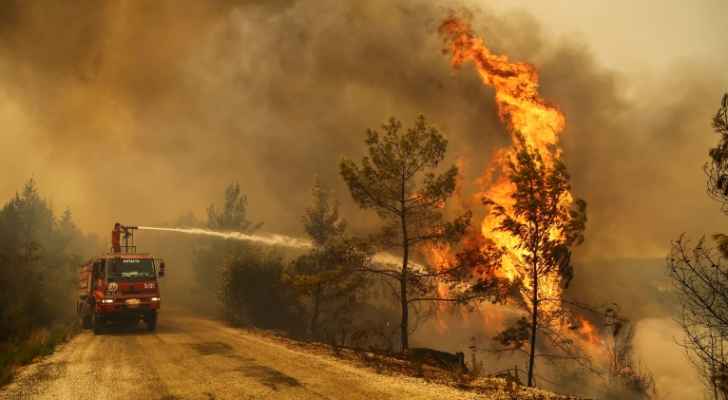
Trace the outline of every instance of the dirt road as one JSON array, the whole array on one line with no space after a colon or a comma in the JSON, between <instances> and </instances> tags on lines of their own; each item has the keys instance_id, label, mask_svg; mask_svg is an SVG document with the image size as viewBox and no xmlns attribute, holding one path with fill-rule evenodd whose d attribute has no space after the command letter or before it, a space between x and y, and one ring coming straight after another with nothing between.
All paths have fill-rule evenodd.
<instances>
[{"instance_id":1,"label":"dirt road","mask_svg":"<svg viewBox=\"0 0 728 400\"><path fill-rule=\"evenodd\" d=\"M416 379L383 376L322 355L312 354L287 347L270 339L228 327L219 322L164 310L155 333L148 333L141 328L116 330L97 336L87 331L77 336L50 357L22 369L14 381L0 391L0 399L222 399L471 399L476 395L443 386L426 383Z\"/></svg>"}]
</instances>

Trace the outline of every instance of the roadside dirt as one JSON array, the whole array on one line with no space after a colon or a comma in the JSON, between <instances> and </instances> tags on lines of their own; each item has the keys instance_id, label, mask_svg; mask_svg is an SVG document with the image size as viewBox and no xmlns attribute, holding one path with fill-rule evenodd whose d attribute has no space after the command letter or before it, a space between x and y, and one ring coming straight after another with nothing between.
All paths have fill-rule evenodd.
<instances>
[{"instance_id":1,"label":"roadside dirt","mask_svg":"<svg viewBox=\"0 0 728 400\"><path fill-rule=\"evenodd\" d=\"M307 345L229 327L219 322L167 310L161 315L157 332L149 333L141 329L119 328L98 336L86 331L59 348L55 354L19 370L15 380L0 391L0 399L157 399L164 400L187 399L363 399L408 399L437 400L482 399L493 400L521 398L536 399L564 399L539 391L529 392L527 397L513 397L503 380L489 381L490 392L463 390L445 382L408 376L396 371L379 371L365 360L333 354L322 345Z\"/></svg>"}]
</instances>

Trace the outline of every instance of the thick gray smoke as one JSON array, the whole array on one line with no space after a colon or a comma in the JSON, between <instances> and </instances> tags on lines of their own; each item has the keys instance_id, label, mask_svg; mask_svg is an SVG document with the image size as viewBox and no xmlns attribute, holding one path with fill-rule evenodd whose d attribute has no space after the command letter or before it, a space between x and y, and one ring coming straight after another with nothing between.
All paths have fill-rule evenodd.
<instances>
[{"instance_id":1,"label":"thick gray smoke","mask_svg":"<svg viewBox=\"0 0 728 400\"><path fill-rule=\"evenodd\" d=\"M438 23L458 1L435 6L425 1L229 1L184 3L172 0L149 2L81 1L70 7L58 1L6 2L0 10L0 117L4 122L0 142L0 165L6 178L0 185L0 192L6 199L31 175L58 206L70 206L84 228L106 233L116 220L151 224L169 221L186 212L204 210L230 181L238 180L249 199L251 219L265 222L267 231L301 236L300 217L316 174L336 189L345 215L355 230L365 231L375 225L375 217L353 206L337 173L339 158L362 156L364 131L393 115L408 123L421 112L450 137L450 161L463 160L467 197L495 147L508 140L496 115L491 89L484 87L468 67L452 72L436 31ZM558 42L542 35L538 23L526 14L499 16L475 10L474 25L494 50L535 63L542 72L543 97L562 108L568 121L563 143L576 194L589 202L587 240L577 256L581 259L662 256L670 240L683 231L709 233L723 229L717 207L704 196L701 166L713 141L708 121L728 81L719 68L698 60L674 68L669 75L637 80L615 74L596 63L588 46L577 41ZM606 270L580 282L582 295L620 299L624 293L620 285L600 286L612 273Z\"/></svg>"},{"instance_id":2,"label":"thick gray smoke","mask_svg":"<svg viewBox=\"0 0 728 400\"><path fill-rule=\"evenodd\" d=\"M468 67L457 73L450 70L435 30L448 9L417 1L319 2L224 2L211 6L197 1L181 8L176 1L150 3L85 2L73 8L50 2L12 2L0 13L0 49L4 108L3 162L11 177L0 189L9 194L32 174L54 194L55 202L72 206L84 226L103 232L115 220L151 221L170 220L185 211L203 209L228 181L239 180L250 197L251 210L274 231L300 232L298 218L315 173L337 189L345 204L348 199L337 175L337 161L343 156L360 155L364 130L395 114L406 122L423 112L451 138L451 158L463 158L467 182L474 182L495 146L507 140L495 115L491 91L481 85ZM722 89L712 76L682 66L652 86L639 86L595 64L588 48L581 43L549 43L540 33L537 23L525 14L503 18L481 12L474 15L476 27L494 49L537 64L542 71L543 96L563 108L568 120L564 144L577 195L584 197L590 205L589 239L582 253L596 256L662 254L668 241L682 230L720 230L713 217L716 207L702 197L701 165L712 140L707 122ZM369 217L358 214L355 222L365 226Z\"/></svg>"},{"instance_id":3,"label":"thick gray smoke","mask_svg":"<svg viewBox=\"0 0 728 400\"><path fill-rule=\"evenodd\" d=\"M340 157L361 155L363 131L393 115L410 122L417 113L424 113L451 138L451 157L463 159L467 183L477 178L495 146L507 140L493 108L492 92L480 84L471 70L451 71L436 32L438 22L449 10L423 1L317 2L216 2L215 7L198 1L181 8L172 0L149 3L84 2L69 8L54 2L17 2L8 4L0 13L0 64L3 106L2 165L10 178L0 186L2 193L11 194L25 178L34 175L59 204L72 206L83 226L104 232L115 220L148 221L171 220L185 211L202 210L227 182L238 179L250 198L251 211L273 231L300 233L298 218L316 173L336 188L355 227L369 225L369 215L354 213L336 171ZM717 208L702 196L701 166L712 138L707 122L722 89L715 76L684 66L648 85L638 85L595 64L588 48L580 43L552 43L542 36L536 22L526 15L499 17L482 12L474 14L475 26L495 50L539 65L545 98L559 105L568 117L564 143L576 193L590 203L589 238L581 253L602 257L662 255L668 241L681 231L718 230L722 227L713 217Z\"/></svg>"}]
</instances>

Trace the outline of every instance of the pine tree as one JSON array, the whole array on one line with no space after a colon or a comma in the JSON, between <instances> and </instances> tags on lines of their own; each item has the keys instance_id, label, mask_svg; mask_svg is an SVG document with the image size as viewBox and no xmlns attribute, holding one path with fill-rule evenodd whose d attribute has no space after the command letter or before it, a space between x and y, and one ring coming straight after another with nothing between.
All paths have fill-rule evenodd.
<instances>
[{"instance_id":1,"label":"pine tree","mask_svg":"<svg viewBox=\"0 0 728 400\"><path fill-rule=\"evenodd\" d=\"M302 219L305 230L315 246L310 252L296 259L289 270L288 279L299 292L311 300L311 314L309 324L309 331L314 339L320 338L320 321L323 313L330 317L344 314L344 310L353 307L357 301L365 282L356 272L366 262L367 254L344 236L347 224L339 215L337 202L331 198L331 192L320 184L318 178L312 190L312 204L307 209ZM333 322L341 324L341 320Z\"/></svg>"},{"instance_id":2,"label":"pine tree","mask_svg":"<svg viewBox=\"0 0 728 400\"><path fill-rule=\"evenodd\" d=\"M399 287L398 294L401 310L400 334L402 352L408 351L410 305L422 299L416 296L432 288L424 282L429 278L427 272L413 266L411 262L412 251L419 246L437 243L455 242L463 235L470 219L469 212L448 222L443 213L445 204L455 191L458 169L454 165L439 174L437 168L446 156L447 141L437 128L428 124L424 116L419 116L411 128L403 131L401 122L393 118L382 126L383 133L372 129L367 131L368 156L364 157L359 164L345 158L340 165L341 174L348 186L353 198L361 208L374 210L384 223L380 234L372 239L383 250L396 249L401 255L401 265L396 268L367 268L368 271L396 281Z\"/></svg>"},{"instance_id":3,"label":"pine tree","mask_svg":"<svg viewBox=\"0 0 728 400\"><path fill-rule=\"evenodd\" d=\"M516 238L523 255L519 257L511 257L521 263L515 267L523 274L523 295L526 300L523 304L531 318L520 320L512 327L499 335L498 339L505 344L523 342L529 342L528 385L532 387L538 331L547 328L554 316L544 312L544 302L552 302L557 309L559 299L545 298L540 285L543 281L558 282L563 288L568 285L573 275L571 260L571 247L582 243L586 220L586 203L582 200L570 201L570 189L569 176L564 163L556 159L551 166L546 164L538 152L521 141L514 159L509 160L507 171L510 180L516 187L509 200L514 204L510 207L490 199L484 201L490 208L490 214L499 221L498 230L505 232Z\"/></svg>"}]
</instances>

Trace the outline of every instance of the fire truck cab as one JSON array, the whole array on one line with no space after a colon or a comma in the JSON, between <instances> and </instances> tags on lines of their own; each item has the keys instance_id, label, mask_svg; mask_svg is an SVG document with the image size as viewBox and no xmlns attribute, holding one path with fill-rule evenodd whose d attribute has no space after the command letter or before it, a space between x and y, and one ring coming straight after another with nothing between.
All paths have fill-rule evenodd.
<instances>
[{"instance_id":1,"label":"fire truck cab","mask_svg":"<svg viewBox=\"0 0 728 400\"><path fill-rule=\"evenodd\" d=\"M81 266L79 277L79 289L76 309L82 326L87 329L91 328L95 334L99 334L109 322L124 322L137 323L141 320L145 322L148 331L156 330L157 316L161 302L159 283L159 278L164 276L164 262L147 254L136 253L136 248L133 243L133 227L119 226L125 238L125 246L114 242L111 252L91 260Z\"/></svg>"}]
</instances>

